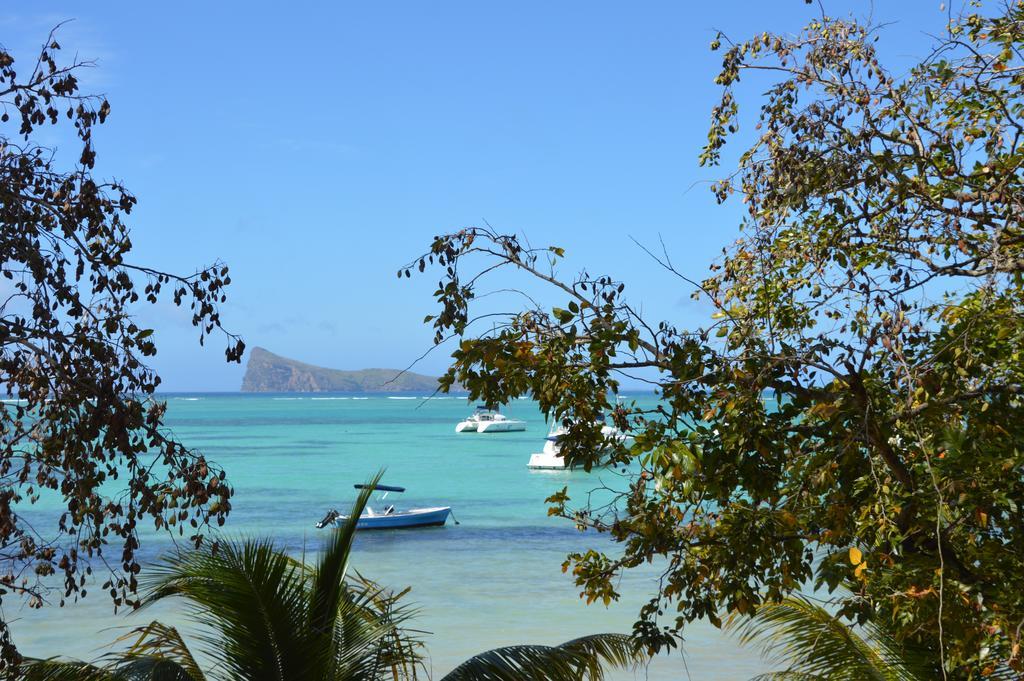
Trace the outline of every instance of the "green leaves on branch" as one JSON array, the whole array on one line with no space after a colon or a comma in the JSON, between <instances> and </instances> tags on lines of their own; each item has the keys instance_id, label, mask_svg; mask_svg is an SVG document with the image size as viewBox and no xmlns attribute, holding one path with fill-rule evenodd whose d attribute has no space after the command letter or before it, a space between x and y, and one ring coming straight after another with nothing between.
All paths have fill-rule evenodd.
<instances>
[{"instance_id":1,"label":"green leaves on branch","mask_svg":"<svg viewBox=\"0 0 1024 681\"><path fill-rule=\"evenodd\" d=\"M649 647L673 646L690 621L751 614L811 585L833 593L835 611L855 623L892 622L892 636L909 647L937 651L947 679L978 678L989 670L1024 670L1024 585L1006 576L1024 574L1024 237L1020 220L1024 186L1024 6L1011 2L989 13L958 16L924 62L890 72L874 43L880 27L829 18L814 19L800 33L762 34L727 44L717 81L722 87L700 163L721 164L726 143L741 125L741 77L758 70L756 109L743 126L755 131L734 172L712 188L719 202L741 194L744 213L736 240L692 289L717 312L708 325L693 330L644 317L611 276L560 277L548 250L486 228L470 228L435 240L432 251L443 255L435 328L462 337L446 379L493 403L532 394L549 418L569 428L559 444L571 464L615 464L625 476L611 503L571 509L568 498L553 496L550 508L578 525L607 532L619 543L614 559L598 550L571 555L565 565L588 600L611 598L622 571L660 558L665 571L633 631ZM515 298L513 313L488 317L487 332L470 329L475 290L498 268L547 286L553 302L575 302L552 310L539 293ZM607 447L588 425L603 412L637 434L633 446ZM622 377L653 382L660 402L651 409L614 399ZM654 260L686 282L665 254Z\"/></svg>"},{"instance_id":2,"label":"green leaves on branch","mask_svg":"<svg viewBox=\"0 0 1024 681\"><path fill-rule=\"evenodd\" d=\"M0 393L20 399L0 410L0 474L4 480L0 510L0 543L4 548L0 593L9 601L16 594L30 608L84 597L86 575L103 562L102 591L109 593L116 609L137 603L139 530L150 523L198 544L211 526L223 524L230 510L232 491L224 472L173 436L163 425L166 404L155 398L161 378L144 363L157 352L152 329L140 329L133 319L140 300L152 305L163 299L188 308L200 345L213 334L224 335L226 361L240 361L245 347L241 339L223 329L219 309L231 280L227 266L218 262L188 274L165 272L133 261L129 219L137 199L118 181L107 182L92 175L98 152L92 132L107 120L111 105L104 98L82 91L78 74L91 63L74 58L63 60L53 31L33 62L17 64L13 55L0 47L0 243L5 302L0 313ZM45 524L28 524L26 509L47 493L60 505ZM4 621L0 620L0 676L20 658ZM111 544L118 546L118 560L94 561ZM67 140L60 150L43 146L56 138ZM67 158L59 152L78 144L78 149Z\"/></svg>"}]
</instances>

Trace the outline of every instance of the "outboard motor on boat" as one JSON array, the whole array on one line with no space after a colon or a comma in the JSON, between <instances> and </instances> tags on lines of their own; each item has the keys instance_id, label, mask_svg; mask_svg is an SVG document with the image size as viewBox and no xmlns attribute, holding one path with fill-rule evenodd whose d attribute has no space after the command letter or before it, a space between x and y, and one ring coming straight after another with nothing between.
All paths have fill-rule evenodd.
<instances>
[{"instance_id":1,"label":"outboard motor on boat","mask_svg":"<svg viewBox=\"0 0 1024 681\"><path fill-rule=\"evenodd\" d=\"M316 529L321 529L329 525L333 524L336 519L341 515L336 509L332 509L327 512L324 518L315 525Z\"/></svg>"}]
</instances>

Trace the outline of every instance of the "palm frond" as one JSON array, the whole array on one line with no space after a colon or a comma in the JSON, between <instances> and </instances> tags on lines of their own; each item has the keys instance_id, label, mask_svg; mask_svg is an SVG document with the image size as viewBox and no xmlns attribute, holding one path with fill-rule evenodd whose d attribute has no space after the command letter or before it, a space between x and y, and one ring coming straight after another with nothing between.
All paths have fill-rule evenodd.
<instances>
[{"instance_id":1,"label":"palm frond","mask_svg":"<svg viewBox=\"0 0 1024 681\"><path fill-rule=\"evenodd\" d=\"M929 678L907 661L898 645L876 626L865 629L870 638L863 637L824 608L802 597L790 597L778 603L762 605L753 616L745 619L729 618L725 628L734 630L744 645L760 641L765 658L788 662L788 668L774 676L757 677L761 681L772 679L808 679L894 681L918 681Z\"/></svg>"},{"instance_id":2,"label":"palm frond","mask_svg":"<svg viewBox=\"0 0 1024 681\"><path fill-rule=\"evenodd\" d=\"M478 654L467 660L443 677L441 681L579 681L581 677L579 668L581 662L577 655L562 652L551 646L521 645L498 648Z\"/></svg>"},{"instance_id":3,"label":"palm frond","mask_svg":"<svg viewBox=\"0 0 1024 681\"><path fill-rule=\"evenodd\" d=\"M119 675L113 670L75 660L63 660L56 657L46 659L31 659L24 662L19 672L18 681L128 681L124 677Z\"/></svg>"},{"instance_id":4,"label":"palm frond","mask_svg":"<svg viewBox=\"0 0 1024 681\"><path fill-rule=\"evenodd\" d=\"M648 660L650 656L636 645L635 641L628 634L605 634L588 635L561 644L556 648L578 655L584 662L585 677L594 681L599 681L604 678L604 668L613 668L627 669L636 667Z\"/></svg>"},{"instance_id":5,"label":"palm frond","mask_svg":"<svg viewBox=\"0 0 1024 681\"><path fill-rule=\"evenodd\" d=\"M346 580L352 547L356 533L358 520L383 474L382 470L367 481L353 505L344 523L333 532L323 552L313 568L304 572L310 585L307 624L309 634L319 640L317 647L329 660L335 678L378 678L385 669L391 678L416 678L415 670L422 660L418 650L419 643L403 627L412 612L396 603L407 591L396 595L361 577L353 581Z\"/></svg>"},{"instance_id":6,"label":"palm frond","mask_svg":"<svg viewBox=\"0 0 1024 681\"><path fill-rule=\"evenodd\" d=\"M193 618L212 627L216 634L201 637L207 656L218 660L235 675L244 678L311 678L317 676L315 665L322 655L306 632L305 624L307 589L303 574L284 553L265 540L250 540L242 542L222 542L215 552L207 547L173 556L150 570L144 606L172 596L188 600Z\"/></svg>"},{"instance_id":7,"label":"palm frond","mask_svg":"<svg viewBox=\"0 0 1024 681\"><path fill-rule=\"evenodd\" d=\"M406 605L401 601L412 589L408 587L397 593L385 588L355 572L355 577L346 582L346 597L359 611L364 619L381 625L380 636L375 642L375 651L371 664L373 671L367 670L371 677L385 670L390 678L417 679L419 669L427 676L423 651L425 646L417 631L409 627L409 623L419 612L414 608ZM337 634L339 644L351 645L351 623L343 620L339 622Z\"/></svg>"},{"instance_id":8,"label":"palm frond","mask_svg":"<svg viewBox=\"0 0 1024 681\"><path fill-rule=\"evenodd\" d=\"M186 681L206 681L206 677L187 645L176 628L154 620L149 624L135 629L119 638L115 643L134 640L127 652L122 654L122 659L136 661L136 669L145 668L145 659L156 660L161 659L174 664L180 669L179 676L170 678ZM154 678L160 674L170 674L170 667L154 666L152 674Z\"/></svg>"},{"instance_id":9,"label":"palm frond","mask_svg":"<svg viewBox=\"0 0 1024 681\"><path fill-rule=\"evenodd\" d=\"M312 576L311 600L309 610L309 626L315 631L322 631L328 636L332 630L336 614L344 592L344 581L347 571L352 544L355 537L358 520L383 474L383 470L371 478L360 492L345 522L332 533L331 539L317 563Z\"/></svg>"},{"instance_id":10,"label":"palm frond","mask_svg":"<svg viewBox=\"0 0 1024 681\"><path fill-rule=\"evenodd\" d=\"M556 646L525 645L504 647L484 652L471 658L443 677L442 681L580 681L584 679L599 681L604 678L605 666L629 668L638 665L646 656L640 653L628 636L616 634L599 634L578 639Z\"/></svg>"},{"instance_id":11,"label":"palm frond","mask_svg":"<svg viewBox=\"0 0 1024 681\"><path fill-rule=\"evenodd\" d=\"M154 655L134 653L125 653L110 667L114 671L117 679L125 681L195 681L194 677L181 665L177 661L158 655Z\"/></svg>"},{"instance_id":12,"label":"palm frond","mask_svg":"<svg viewBox=\"0 0 1024 681\"><path fill-rule=\"evenodd\" d=\"M134 639L134 643L125 651L112 652L103 656L95 663L56 659L32 660L27 663L18 679L22 681L205 681L205 676L175 628L154 621L148 625L137 628L117 639L114 644Z\"/></svg>"},{"instance_id":13,"label":"palm frond","mask_svg":"<svg viewBox=\"0 0 1024 681\"><path fill-rule=\"evenodd\" d=\"M173 596L185 599L190 616L209 630L197 636L202 652L230 679L319 679L323 681L367 681L415 679L423 661L422 643L406 624L415 612L400 601L409 591L391 592L358 575L353 581L346 579L358 519L382 474L376 474L359 495L346 522L333 533L322 555L313 567L301 564L265 540L224 541L215 550L209 546L168 556L150 570L144 582L143 607ZM118 642L129 642L128 650L107 654L95 665L60 660L36 661L27 679L94 681L206 681L207 677L177 629L155 621L119 638Z\"/></svg>"}]
</instances>

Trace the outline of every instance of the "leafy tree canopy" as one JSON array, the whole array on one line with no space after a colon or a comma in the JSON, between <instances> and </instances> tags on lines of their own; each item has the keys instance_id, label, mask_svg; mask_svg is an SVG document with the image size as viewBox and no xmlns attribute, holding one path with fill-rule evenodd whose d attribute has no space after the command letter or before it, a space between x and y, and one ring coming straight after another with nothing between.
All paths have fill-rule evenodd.
<instances>
[{"instance_id":1,"label":"leafy tree canopy","mask_svg":"<svg viewBox=\"0 0 1024 681\"><path fill-rule=\"evenodd\" d=\"M42 607L50 585L59 584L54 601L83 596L91 562L98 558L110 574L104 585L117 605L132 603L136 586L140 523L170 528L198 542L210 521L222 523L230 508L231 491L223 473L162 429L165 405L151 399L160 379L142 363L156 352L151 329L139 328L130 312L140 298L154 304L164 296L191 307L200 342L222 326L218 309L231 278L221 262L186 276L163 272L130 261L131 241L126 220L137 200L119 182L96 179L93 131L111 112L106 99L81 93L78 76L86 61L59 62L60 46L52 33L34 62L20 69L11 53L0 47L0 378L4 394L21 399L0 409L0 595L26 596L29 606ZM72 131L81 153L64 165L55 150L39 145L33 137L48 126L60 134ZM64 511L45 525L27 521L24 510L44 493L58 494ZM0 668L18 657L5 622L0 619ZM227 360L239 361L244 347L238 338L228 333ZM113 541L120 545L113 554L104 548Z\"/></svg>"},{"instance_id":2,"label":"leafy tree canopy","mask_svg":"<svg viewBox=\"0 0 1024 681\"><path fill-rule=\"evenodd\" d=\"M874 617L894 624L898 640L934 651L946 677L975 677L1006 665L1024 669L1024 453L1024 417L1020 395L1024 374L1024 232L1020 220L1024 203L1024 4L1013 1L994 14L968 14L953 20L926 60L894 74L879 62L875 47L877 27L823 16L795 36L763 34L737 44L720 36L711 47L724 50L718 102L700 163L715 164L740 123L740 77L768 78L749 145L732 174L713 186L719 201L743 200L741 234L702 282L692 282L664 256L653 256L715 310L706 327L690 330L646 319L623 296L624 284L609 276L559 276L560 247L538 248L485 226L436 237L429 252L398 273L440 267L436 340L460 337L445 382L458 381L486 403L532 393L546 414L571 426L561 451L575 465L629 464L628 487L610 510L576 507L565 491L550 498L551 511L612 535L622 553L573 553L565 563L588 599L615 599L618 574L660 556L664 571L658 592L640 612L634 634L653 647L672 646L687 622L704 617L717 625L725 613L749 614L809 585L835 589L839 614L861 622ZM476 299L491 272L504 267L543 280L567 301L555 309L530 304L481 334L471 331ZM660 403L654 410L615 403L621 373L641 368L655 372ZM592 420L606 411L638 435L631 447L602 442Z\"/></svg>"}]
</instances>

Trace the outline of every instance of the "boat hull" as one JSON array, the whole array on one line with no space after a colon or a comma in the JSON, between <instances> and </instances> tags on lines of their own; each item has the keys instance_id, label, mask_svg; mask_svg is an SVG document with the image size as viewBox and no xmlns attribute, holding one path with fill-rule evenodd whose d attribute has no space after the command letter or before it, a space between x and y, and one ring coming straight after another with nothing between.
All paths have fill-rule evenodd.
<instances>
[{"instance_id":1,"label":"boat hull","mask_svg":"<svg viewBox=\"0 0 1024 681\"><path fill-rule=\"evenodd\" d=\"M572 466L567 466L565 460L560 454L559 440L562 435L561 431L556 429L547 437L542 452L532 454L527 465L528 469L539 470L570 470ZM627 446L631 444L634 440L633 436L608 426L603 426L601 433L605 438Z\"/></svg>"},{"instance_id":2,"label":"boat hull","mask_svg":"<svg viewBox=\"0 0 1024 681\"><path fill-rule=\"evenodd\" d=\"M398 529L437 526L443 526L451 512L451 507L440 507L425 509L414 509L387 515L361 516L357 524L357 530ZM344 522L345 517L341 516L337 522Z\"/></svg>"},{"instance_id":3,"label":"boat hull","mask_svg":"<svg viewBox=\"0 0 1024 681\"><path fill-rule=\"evenodd\" d=\"M473 421L463 421L459 422L455 428L455 433L468 432L475 432L478 430L478 426L477 422Z\"/></svg>"},{"instance_id":4,"label":"boat hull","mask_svg":"<svg viewBox=\"0 0 1024 681\"><path fill-rule=\"evenodd\" d=\"M557 454L543 453L535 453L531 455L528 465L528 469L539 470L566 470L567 468L564 458Z\"/></svg>"},{"instance_id":5,"label":"boat hull","mask_svg":"<svg viewBox=\"0 0 1024 681\"><path fill-rule=\"evenodd\" d=\"M476 430L480 433L513 432L526 431L526 423L521 421L510 421L493 421L480 423Z\"/></svg>"}]
</instances>

